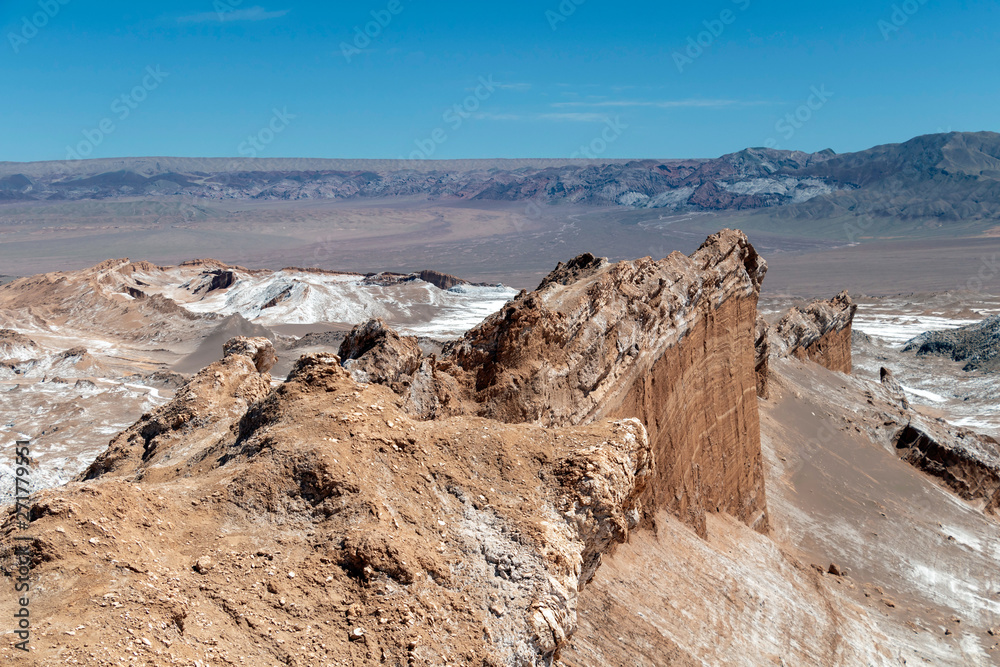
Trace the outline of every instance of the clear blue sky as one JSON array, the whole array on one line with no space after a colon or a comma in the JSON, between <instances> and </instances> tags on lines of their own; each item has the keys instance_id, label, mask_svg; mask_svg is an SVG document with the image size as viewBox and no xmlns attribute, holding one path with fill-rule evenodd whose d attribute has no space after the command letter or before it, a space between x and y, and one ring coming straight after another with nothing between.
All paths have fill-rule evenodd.
<instances>
[{"instance_id":1,"label":"clear blue sky","mask_svg":"<svg viewBox=\"0 0 1000 667\"><path fill-rule=\"evenodd\" d=\"M0 89L3 93L0 161L63 159L74 145L93 157L168 155L291 157L400 158L420 153L435 158L566 157L605 134L604 157L710 157L769 142L782 148L849 151L946 130L1000 130L1000 5L989 0L844 0L837 2L742 0L615 2L604 0L553 0L496 2L228 0L157 2L74 0L6 0L0 4ZM356 31L372 20L375 11L387 25L370 24L371 42L354 42Z\"/></svg>"}]
</instances>

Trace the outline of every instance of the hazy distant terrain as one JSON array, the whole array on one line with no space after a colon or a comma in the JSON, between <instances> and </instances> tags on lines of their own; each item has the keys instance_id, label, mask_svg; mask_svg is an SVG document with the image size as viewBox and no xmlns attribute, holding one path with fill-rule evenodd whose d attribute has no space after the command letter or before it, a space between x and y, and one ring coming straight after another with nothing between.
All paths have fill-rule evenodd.
<instances>
[{"instance_id":1,"label":"hazy distant terrain","mask_svg":"<svg viewBox=\"0 0 1000 667\"><path fill-rule=\"evenodd\" d=\"M473 160L447 161L143 158L34 163L0 163L0 274L22 275L89 266L113 256L172 264L199 256L272 269L297 266L364 272L385 270L407 272L432 268L471 279L530 288L561 259L588 251L618 259L692 251L708 233L723 227L743 228L782 272L766 289L811 294L831 283L869 292L952 289L969 281L1000 247L1000 134L950 132L845 155L750 149L713 159L667 160ZM916 257L934 257L937 269L930 276Z\"/></svg>"}]
</instances>

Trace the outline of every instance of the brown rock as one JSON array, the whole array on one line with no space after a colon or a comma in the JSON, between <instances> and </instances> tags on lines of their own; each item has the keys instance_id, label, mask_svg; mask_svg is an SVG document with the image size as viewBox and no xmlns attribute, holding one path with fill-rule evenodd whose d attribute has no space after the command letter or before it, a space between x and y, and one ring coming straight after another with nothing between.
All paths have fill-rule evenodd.
<instances>
[{"instance_id":1,"label":"brown rock","mask_svg":"<svg viewBox=\"0 0 1000 667\"><path fill-rule=\"evenodd\" d=\"M432 284L443 290L447 290L458 285L468 284L468 281L455 276L431 270L426 270L416 274L419 279Z\"/></svg>"},{"instance_id":2,"label":"brown rock","mask_svg":"<svg viewBox=\"0 0 1000 667\"><path fill-rule=\"evenodd\" d=\"M224 357L236 354L246 356L253 360L256 370L260 373L267 373L278 360L272 343L269 339L261 337L251 338L241 336L228 340L224 346Z\"/></svg>"},{"instance_id":3,"label":"brown rock","mask_svg":"<svg viewBox=\"0 0 1000 667\"><path fill-rule=\"evenodd\" d=\"M204 369L178 389L173 400L142 417L138 422L115 437L107 448L81 476L80 480L89 480L113 473L118 475L135 474L145 479L177 476L191 473L189 466L206 466L205 459L222 438L239 425L240 421L250 408L264 399L270 391L270 374L257 371L259 362L264 368L275 355L268 339L237 338L228 342L225 347L227 356Z\"/></svg>"},{"instance_id":4,"label":"brown rock","mask_svg":"<svg viewBox=\"0 0 1000 667\"><path fill-rule=\"evenodd\" d=\"M350 371L357 382L384 384L401 393L410 384L413 375L421 365L422 353L415 338L402 336L387 326L383 320L378 318L354 327L341 344L339 354L344 367Z\"/></svg>"},{"instance_id":5,"label":"brown rock","mask_svg":"<svg viewBox=\"0 0 1000 667\"><path fill-rule=\"evenodd\" d=\"M910 405L902 387L891 371L884 367L880 367L880 379L882 385L890 395L890 396L903 410L909 410Z\"/></svg>"},{"instance_id":6,"label":"brown rock","mask_svg":"<svg viewBox=\"0 0 1000 667\"><path fill-rule=\"evenodd\" d=\"M1000 444L994 438L965 429L947 424L930 423L908 412L908 423L902 425L891 439L901 459L939 479L941 483L964 500L981 500L985 502L985 512L996 515L1000 512Z\"/></svg>"},{"instance_id":7,"label":"brown rock","mask_svg":"<svg viewBox=\"0 0 1000 667\"><path fill-rule=\"evenodd\" d=\"M769 393L768 389L770 344L769 335L769 326L765 320L758 314L755 329L755 368L757 387L757 395L761 398L768 398Z\"/></svg>"},{"instance_id":8,"label":"brown rock","mask_svg":"<svg viewBox=\"0 0 1000 667\"><path fill-rule=\"evenodd\" d=\"M639 417L647 428L657 456L658 471L647 491L647 508L667 507L703 532L705 509L726 511L765 532L768 526L763 480L757 401L756 305L766 266L742 232L727 230L710 237L692 257L677 252L658 262L649 258L615 264L585 254L555 269L534 293L523 293L444 351L434 379L442 413L470 413L510 423L530 422L546 426L581 424L608 417Z\"/></svg>"},{"instance_id":9,"label":"brown rock","mask_svg":"<svg viewBox=\"0 0 1000 667\"><path fill-rule=\"evenodd\" d=\"M831 370L850 374L852 370L851 339L852 325L857 306L846 292L842 292L830 301L813 301L805 309L793 308L774 327L774 347L779 354L816 362Z\"/></svg>"},{"instance_id":10,"label":"brown rock","mask_svg":"<svg viewBox=\"0 0 1000 667\"><path fill-rule=\"evenodd\" d=\"M557 429L503 424L469 416L430 422L414 421L397 406L401 399L384 386L356 384L334 354L315 354L300 358L285 384L247 411L230 398L234 378L260 377L248 356L234 353L200 373L161 414L147 416L132 433L177 413L192 416L179 433L153 436L152 456L131 458L94 481L46 491L46 507L71 507L73 522L53 511L39 511L31 527L40 547L37 577L56 582L55 572L72 570L80 575L40 592L31 602L44 619L64 614L68 591L84 600L114 600L116 612L109 623L116 632L130 629L128 618L141 618L157 627L176 629L190 642L174 642L170 659L210 660L205 648L244 656L248 664L271 664L275 628L303 627L312 614L328 621L313 623L305 665L353 660L345 635L379 651L362 663L406 664L413 652L426 664L444 664L460 654L463 664L549 664L575 630L577 598L609 549L625 540L642 517L641 496L654 468L653 451L640 422L625 418ZM39 647L39 665L85 649L109 631L105 607L87 604L71 612L76 634ZM155 575L150 581L170 580L170 590L153 603L130 577L99 577L109 566ZM191 545L216 545L224 528L225 569L203 556L191 566ZM99 539L101 555L48 546ZM130 646L106 649L110 657L133 663ZM15 520L11 513L0 523L0 534L11 534ZM197 606L197 623L186 622L187 606ZM387 421L407 435L391 441ZM191 504L191 499L217 496L226 501ZM262 583L273 595L246 594ZM502 597L502 615L486 611ZM178 404L197 406L195 411L179 412ZM208 624L229 628L220 637ZM114 523L98 521L113 510ZM232 623L235 609L246 622ZM205 604L208 595L220 604Z\"/></svg>"}]
</instances>

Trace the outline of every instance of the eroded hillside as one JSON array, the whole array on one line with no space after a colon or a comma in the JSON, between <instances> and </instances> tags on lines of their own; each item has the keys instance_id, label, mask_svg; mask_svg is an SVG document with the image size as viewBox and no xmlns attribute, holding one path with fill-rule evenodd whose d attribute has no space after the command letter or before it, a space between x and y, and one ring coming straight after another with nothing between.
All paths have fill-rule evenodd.
<instances>
[{"instance_id":1,"label":"eroded hillside","mask_svg":"<svg viewBox=\"0 0 1000 667\"><path fill-rule=\"evenodd\" d=\"M758 318L757 303L766 265L740 231L714 234L693 255L612 263L586 254L560 266L533 292L523 292L454 343L433 351L375 319L346 332L339 350L301 355L284 383L272 382L275 346L266 338L236 338L204 369L121 433L76 482L35 495L28 528L33 556L34 663L134 664L643 665L898 665L915 658L939 664L988 664L996 652L998 583L996 442L937 421L910 405L890 372L879 383L849 376L854 302L845 295L792 312L775 328ZM188 292L233 290L228 278L213 273ZM3 558L9 564L16 523L11 512L3 520ZM926 548L936 517L954 539ZM897 562L919 571L898 577ZM890 536L871 545L866 531ZM26 347L11 333L8 346Z\"/></svg>"}]
</instances>

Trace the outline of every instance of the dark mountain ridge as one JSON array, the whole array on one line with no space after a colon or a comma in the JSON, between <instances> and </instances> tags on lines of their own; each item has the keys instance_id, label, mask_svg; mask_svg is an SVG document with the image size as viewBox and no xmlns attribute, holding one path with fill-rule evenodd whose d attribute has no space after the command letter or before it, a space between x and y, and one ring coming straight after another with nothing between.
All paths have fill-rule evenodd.
<instances>
[{"instance_id":1,"label":"dark mountain ridge","mask_svg":"<svg viewBox=\"0 0 1000 667\"><path fill-rule=\"evenodd\" d=\"M900 144L889 144L839 156L829 149L814 154L754 147L709 160L463 160L447 161L260 159L138 158L32 163L0 163L0 199L26 201L104 199L173 195L214 200L343 200L404 197L451 200L582 204L682 211L728 211L769 208L780 209L779 217L816 219L846 215L951 220L1000 219L1000 133L952 133L921 136Z\"/></svg>"}]
</instances>

